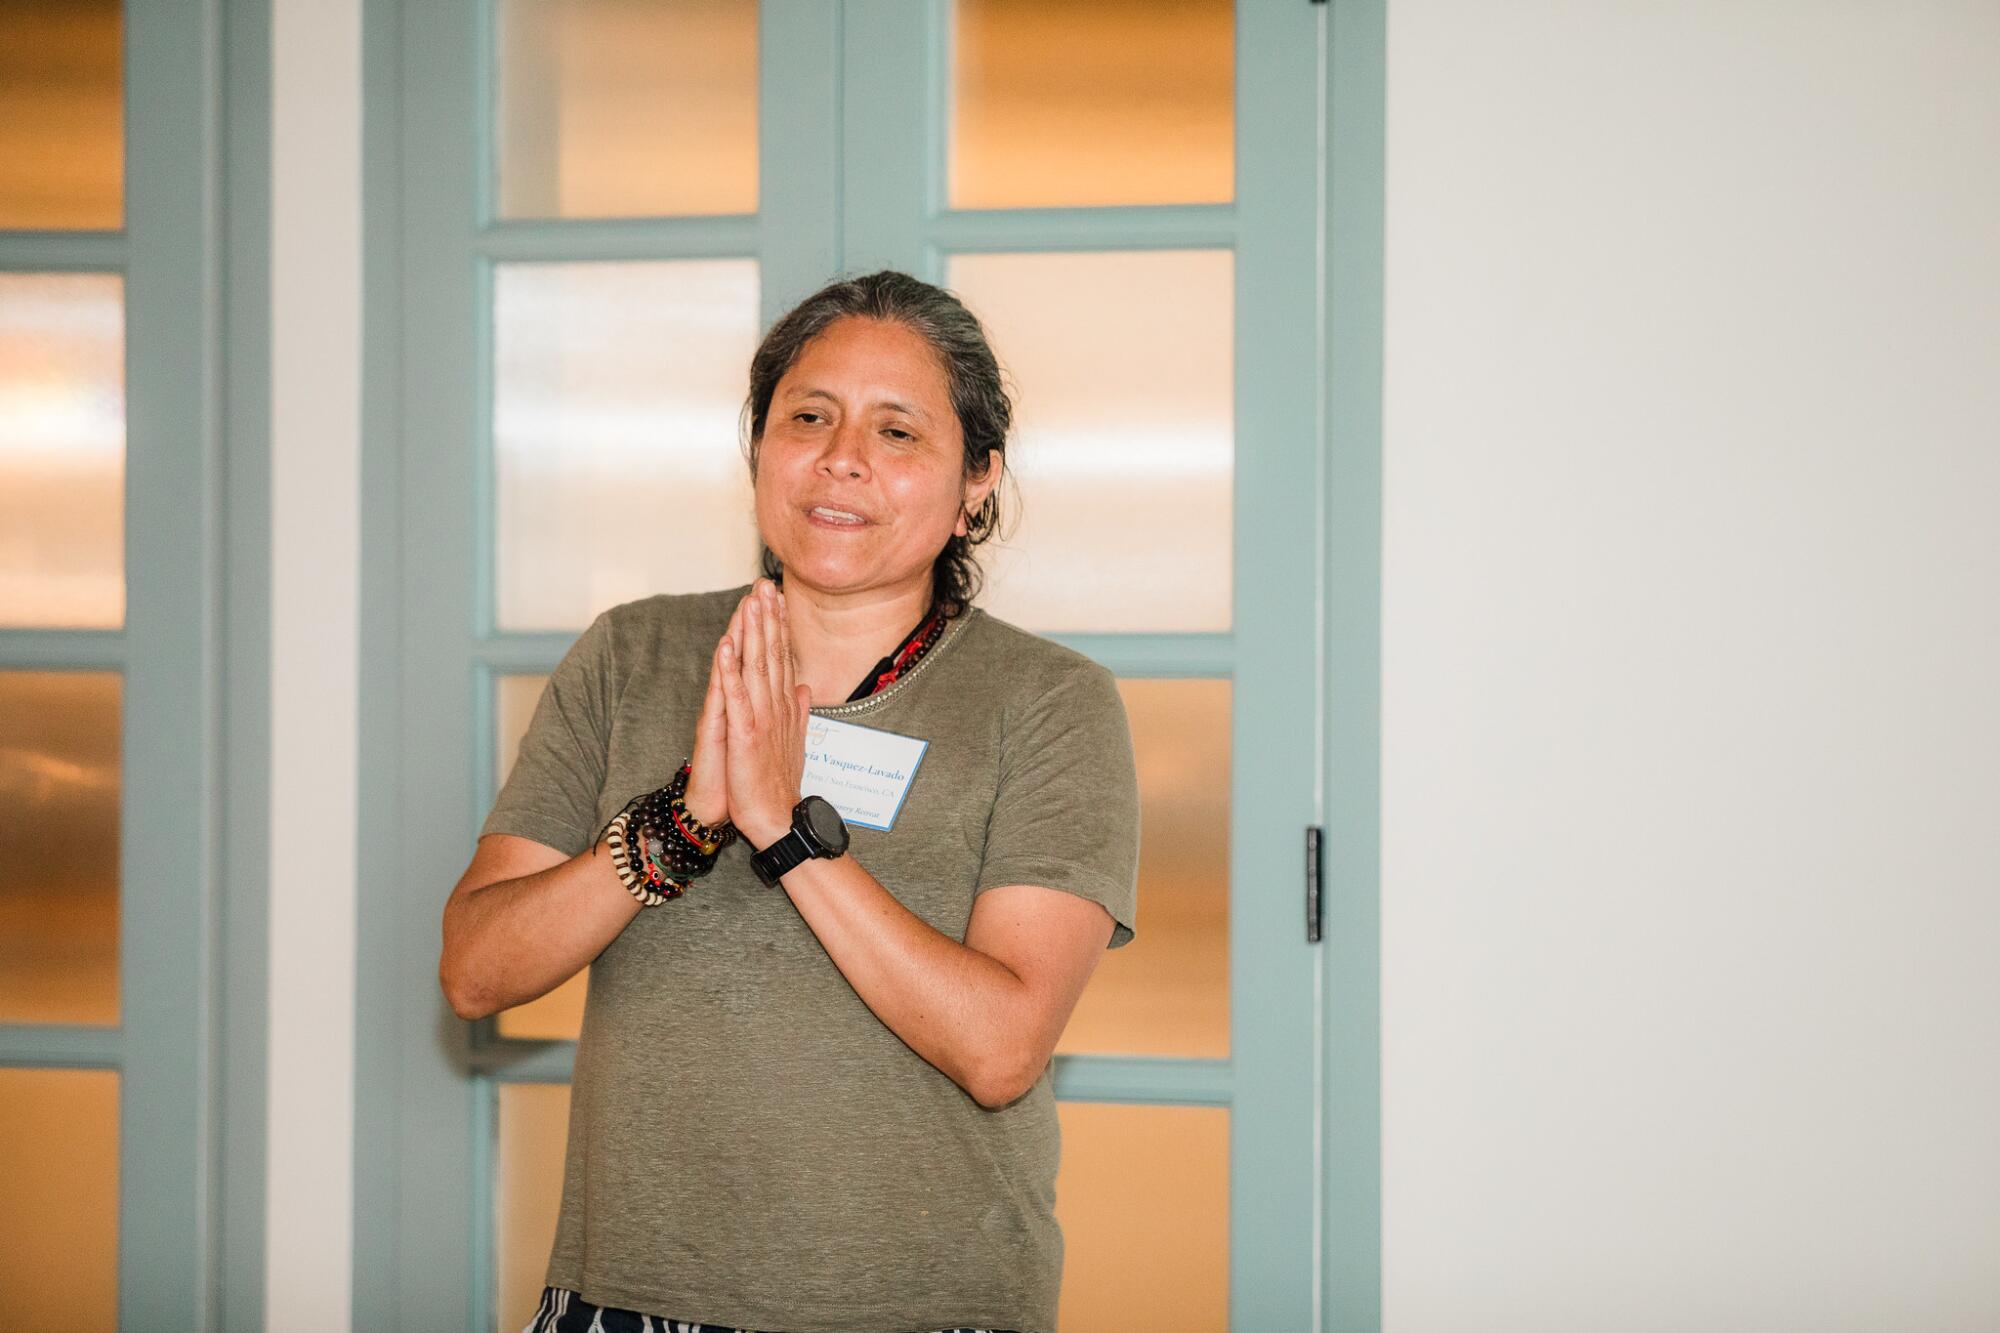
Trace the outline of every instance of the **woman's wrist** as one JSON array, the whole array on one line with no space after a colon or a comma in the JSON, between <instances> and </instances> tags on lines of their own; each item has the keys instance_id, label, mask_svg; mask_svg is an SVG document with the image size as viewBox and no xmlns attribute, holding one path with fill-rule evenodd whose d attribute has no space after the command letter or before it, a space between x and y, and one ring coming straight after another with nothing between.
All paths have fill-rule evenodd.
<instances>
[{"instance_id":1,"label":"woman's wrist","mask_svg":"<svg viewBox=\"0 0 2000 1333\"><path fill-rule=\"evenodd\" d=\"M712 796L694 789L691 782L689 792L682 798L687 811L704 825L718 825L724 822L728 813L725 794Z\"/></svg>"},{"instance_id":2,"label":"woman's wrist","mask_svg":"<svg viewBox=\"0 0 2000 1333\"><path fill-rule=\"evenodd\" d=\"M717 830L730 822L726 787L711 788L712 783L703 779L712 777L712 772L706 768L698 774L695 770L694 760L691 756L684 764L674 781L678 786L682 808L688 816L702 825Z\"/></svg>"},{"instance_id":3,"label":"woman's wrist","mask_svg":"<svg viewBox=\"0 0 2000 1333\"><path fill-rule=\"evenodd\" d=\"M789 806L784 812L784 818L768 817L752 817L747 823L739 821L736 826L741 837L756 851L760 851L786 836L791 830Z\"/></svg>"}]
</instances>

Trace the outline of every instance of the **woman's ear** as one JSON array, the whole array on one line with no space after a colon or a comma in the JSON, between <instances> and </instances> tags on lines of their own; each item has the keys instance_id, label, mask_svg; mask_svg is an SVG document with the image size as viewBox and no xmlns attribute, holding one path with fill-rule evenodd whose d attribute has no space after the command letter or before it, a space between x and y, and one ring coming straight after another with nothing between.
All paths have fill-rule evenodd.
<instances>
[{"instance_id":1,"label":"woman's ear","mask_svg":"<svg viewBox=\"0 0 2000 1333\"><path fill-rule=\"evenodd\" d=\"M1004 456L1000 451L988 449L985 458L985 469L965 484L960 516L955 530L959 536L967 535L968 516L977 513L999 482L1004 469Z\"/></svg>"}]
</instances>

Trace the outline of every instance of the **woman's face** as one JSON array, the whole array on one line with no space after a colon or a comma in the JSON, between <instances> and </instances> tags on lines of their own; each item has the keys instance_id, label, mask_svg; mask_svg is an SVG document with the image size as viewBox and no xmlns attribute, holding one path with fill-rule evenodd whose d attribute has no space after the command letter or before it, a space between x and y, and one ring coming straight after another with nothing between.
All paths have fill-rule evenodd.
<instances>
[{"instance_id":1,"label":"woman's face","mask_svg":"<svg viewBox=\"0 0 2000 1333\"><path fill-rule=\"evenodd\" d=\"M964 480L964 445L942 367L926 341L899 323L852 316L837 320L809 342L775 388L759 453L755 489L757 519L764 541L783 563L786 577L832 593L929 585L931 567L950 536L964 531L962 508L975 512L1000 477L997 461L974 483Z\"/></svg>"}]
</instances>

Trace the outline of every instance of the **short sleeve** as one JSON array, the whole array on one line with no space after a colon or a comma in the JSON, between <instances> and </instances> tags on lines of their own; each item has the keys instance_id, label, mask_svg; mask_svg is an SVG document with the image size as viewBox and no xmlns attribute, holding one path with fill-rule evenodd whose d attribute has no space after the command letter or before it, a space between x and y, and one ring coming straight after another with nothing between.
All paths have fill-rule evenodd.
<instances>
[{"instance_id":1,"label":"short sleeve","mask_svg":"<svg viewBox=\"0 0 2000 1333\"><path fill-rule=\"evenodd\" d=\"M976 892L1005 885L1033 884L1080 895L1104 906L1116 922L1107 948L1121 947L1135 936L1139 846L1139 793L1129 721L1112 672L1087 660L1054 687L1037 692L1018 717L1010 717L1000 744L1000 776Z\"/></svg>"},{"instance_id":2,"label":"short sleeve","mask_svg":"<svg viewBox=\"0 0 2000 1333\"><path fill-rule=\"evenodd\" d=\"M567 651L547 681L533 713L512 768L478 834L503 833L527 838L574 857L590 846L596 831L596 810L607 769L613 700L610 611L601 613Z\"/></svg>"}]
</instances>

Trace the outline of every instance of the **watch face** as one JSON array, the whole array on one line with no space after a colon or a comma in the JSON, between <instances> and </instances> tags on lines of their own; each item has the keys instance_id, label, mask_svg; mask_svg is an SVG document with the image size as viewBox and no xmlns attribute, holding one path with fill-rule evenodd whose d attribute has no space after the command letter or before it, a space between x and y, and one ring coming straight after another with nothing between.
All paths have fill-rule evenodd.
<instances>
[{"instance_id":1,"label":"watch face","mask_svg":"<svg viewBox=\"0 0 2000 1333\"><path fill-rule=\"evenodd\" d=\"M844 821L835 807L823 798L815 795L807 798L804 803L804 817L813 840L825 848L829 856L839 856L847 850L849 835Z\"/></svg>"}]
</instances>

